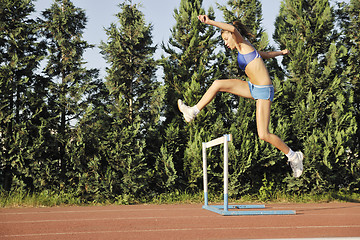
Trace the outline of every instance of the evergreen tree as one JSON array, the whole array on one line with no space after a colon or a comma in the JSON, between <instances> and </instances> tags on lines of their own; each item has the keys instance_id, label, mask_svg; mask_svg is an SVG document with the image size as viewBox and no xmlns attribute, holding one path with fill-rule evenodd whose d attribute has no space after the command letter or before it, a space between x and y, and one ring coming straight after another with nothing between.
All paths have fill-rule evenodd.
<instances>
[{"instance_id":1,"label":"evergreen tree","mask_svg":"<svg viewBox=\"0 0 360 240\"><path fill-rule=\"evenodd\" d=\"M33 190L35 185L42 180L34 177L33 167L37 164L33 158L40 155L42 150L42 145L44 142L42 134L43 129L44 113L44 100L46 83L43 80L36 72L38 68L39 62L44 57L44 51L43 44L38 41L37 23L28 17L34 10L34 6L31 0L18 0L14 1L6 0L0 2L0 85L0 184L6 190L17 187Z\"/></svg>"},{"instance_id":2,"label":"evergreen tree","mask_svg":"<svg viewBox=\"0 0 360 240\"><path fill-rule=\"evenodd\" d=\"M215 106L213 102L200 114L194 122L186 126L177 106L177 99L182 99L189 105L193 105L197 103L210 85L213 79L219 77L219 72L214 66L218 58L214 52L217 45L218 41L214 27L203 24L198 20L197 16L206 12L202 9L202 0L182 0L178 9L173 10L176 23L172 30L172 35L169 40L168 45L163 44L162 48L168 56L162 58L161 63L165 74L164 79L166 92L165 97L163 145L162 158L167 162L171 162L175 169L171 171L178 173L177 180L178 178L177 186L184 184L188 190L197 190L201 185L202 174L201 161L201 143L211 139L220 134L224 134L223 130L215 133L212 127L220 114L215 111ZM209 17L214 19L214 12L211 7L208 12ZM172 134L172 130L176 131L176 137ZM170 143L171 140L175 141Z\"/></svg>"},{"instance_id":3,"label":"evergreen tree","mask_svg":"<svg viewBox=\"0 0 360 240\"><path fill-rule=\"evenodd\" d=\"M280 161L283 154L267 143L259 140L257 134L255 106L255 101L243 98L233 95L232 113L228 116L231 123L231 133L234 135L233 146L230 145L230 160L231 164L229 169L230 173L229 190L229 194L235 196L244 193L256 193L262 185L263 178L265 173L273 181L281 182L281 174L278 173L283 169L284 161ZM260 1L256 0L244 0L240 1L228 1L226 6L218 6L223 13L225 21L230 23L239 20L248 27L249 31L256 37L247 40L259 51L272 51L273 47L269 46L268 36L261 25L262 19L262 6ZM237 51L226 50L225 54L229 60L227 65L226 78L234 78L249 81L244 72L238 67L237 60ZM284 75L277 63L277 59L270 59L264 61L269 71L271 78L276 81ZM270 127L270 131L274 133L273 125L278 123L275 117L276 110L273 102ZM275 134L284 137L280 132L275 131Z\"/></svg>"},{"instance_id":4,"label":"evergreen tree","mask_svg":"<svg viewBox=\"0 0 360 240\"><path fill-rule=\"evenodd\" d=\"M158 84L155 80L156 63L153 58L156 47L152 46L152 25L145 25L144 14L138 10L138 6L130 3L123 3L119 5L121 12L116 15L118 19L118 27L114 22L106 31L109 39L101 45L102 52L110 66L107 70L106 85L109 92L111 127L107 137L108 165L112 172L113 176L112 182L113 194L120 195L124 202L128 196L139 197L145 194L145 190L149 185L149 168L154 165L154 157L146 154L150 152L156 152L153 145L158 137L155 133L159 118L159 111L161 95Z\"/></svg>"},{"instance_id":5,"label":"evergreen tree","mask_svg":"<svg viewBox=\"0 0 360 240\"><path fill-rule=\"evenodd\" d=\"M360 2L351 0L349 4L343 3L338 4L337 14L339 26L342 31L338 43L339 46L346 46L347 50L347 54L343 54L341 57L341 62L338 63L338 69L344 71L342 80L347 84L347 95L353 107L354 108L350 110L354 113L356 121L356 131L352 138L351 144L349 146L351 150L347 152L348 156L346 168L347 168L347 175L343 176L346 183L347 183L350 190L356 191L360 191L360 165L359 154L360 145L359 147L360 135L360 99L359 95L360 87L360 74L358 70L360 65L360 46L358 40L358 30L360 26Z\"/></svg>"},{"instance_id":6,"label":"evergreen tree","mask_svg":"<svg viewBox=\"0 0 360 240\"><path fill-rule=\"evenodd\" d=\"M106 149L104 145L107 139L107 134L110 130L111 122L109 115L109 109L107 106L109 94L103 81L99 80L95 80L85 92L83 105L87 108L79 119L74 129L72 129L72 135L67 147L68 155L72 165L72 169L68 171L68 175L74 176L71 182L71 189L75 195L81 197L82 201L87 202L102 202L109 199L111 190L109 180L110 179L107 167Z\"/></svg>"},{"instance_id":7,"label":"evergreen tree","mask_svg":"<svg viewBox=\"0 0 360 240\"><path fill-rule=\"evenodd\" d=\"M280 13L276 20L276 29L274 37L282 48L288 48L291 53L291 58L283 58L283 64L289 76L283 86L283 98L289 108L288 113L291 117L289 137L292 141L295 149L303 149L305 157L303 177L295 180L290 178L285 181L288 185L289 190L295 191L299 190L317 192L337 188L344 184L343 178L346 174L346 165L351 137L355 129L353 123L353 114L350 110L350 106L347 91L347 83L343 81L337 66L345 52L343 47L338 47L333 39L337 36L334 30L334 11L327 0L300 0L294 1L284 0L281 5Z\"/></svg>"},{"instance_id":8,"label":"evergreen tree","mask_svg":"<svg viewBox=\"0 0 360 240\"><path fill-rule=\"evenodd\" d=\"M85 202L102 202L105 200L110 200L111 192L111 184L110 182L112 179L108 170L107 157L107 150L105 146L107 134L111 129L111 121L109 117L109 113L105 103L96 104L92 103L88 107L84 115L79 120L74 131L72 138L67 147L73 168L70 175L75 176L71 182L71 189L75 195L81 197L81 200ZM99 96L98 100L107 99L103 96ZM99 87L103 87L101 83Z\"/></svg>"},{"instance_id":9,"label":"evergreen tree","mask_svg":"<svg viewBox=\"0 0 360 240\"><path fill-rule=\"evenodd\" d=\"M52 121L48 127L51 131L54 138L54 146L59 150L51 157L59 162L61 178L62 183L66 183L66 180L71 180L75 178L72 173L69 172L72 168L67 147L72 138L72 129L84 112L87 107L88 102L86 96L92 85L94 85L99 71L94 69L89 70L85 69L83 57L85 50L94 47L83 40L82 37L87 20L84 10L75 7L73 3L69 0L55 0L51 7L43 12L43 18L42 22L43 34L47 40L49 54L45 72L51 82L49 88L50 92L48 102L51 113Z\"/></svg>"}]
</instances>

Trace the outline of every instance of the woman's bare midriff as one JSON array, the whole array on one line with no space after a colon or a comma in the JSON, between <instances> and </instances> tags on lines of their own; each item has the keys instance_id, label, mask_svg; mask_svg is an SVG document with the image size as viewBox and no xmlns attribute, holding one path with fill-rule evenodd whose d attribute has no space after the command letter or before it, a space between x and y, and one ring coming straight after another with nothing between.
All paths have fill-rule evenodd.
<instances>
[{"instance_id":1,"label":"woman's bare midriff","mask_svg":"<svg viewBox=\"0 0 360 240\"><path fill-rule=\"evenodd\" d=\"M263 58L256 58L247 65L245 69L245 72L249 79L251 83L253 83L255 85L271 85L272 83L271 79L270 79L268 71L262 59Z\"/></svg>"}]
</instances>

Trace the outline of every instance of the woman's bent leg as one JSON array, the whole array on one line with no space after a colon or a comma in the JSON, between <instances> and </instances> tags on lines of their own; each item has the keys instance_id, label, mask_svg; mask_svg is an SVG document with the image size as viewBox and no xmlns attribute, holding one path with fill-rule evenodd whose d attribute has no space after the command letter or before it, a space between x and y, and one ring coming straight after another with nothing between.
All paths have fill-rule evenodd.
<instances>
[{"instance_id":1,"label":"woman's bent leg","mask_svg":"<svg viewBox=\"0 0 360 240\"><path fill-rule=\"evenodd\" d=\"M266 141L270 143L281 151L285 154L287 154L290 152L290 148L277 136L269 132L268 128L270 120L270 113L271 101L269 100L258 99L256 102L256 114L257 126L259 138ZM293 176L297 178L300 177L303 171L303 156L302 152L295 152L291 158L290 155L288 160L293 171Z\"/></svg>"},{"instance_id":2,"label":"woman's bent leg","mask_svg":"<svg viewBox=\"0 0 360 240\"><path fill-rule=\"evenodd\" d=\"M277 148L285 154L289 154L290 148L277 136L269 132L268 128L270 120L271 102L272 101L268 100L258 99L256 102L256 117L257 127L259 138L267 142L268 142Z\"/></svg>"}]
</instances>

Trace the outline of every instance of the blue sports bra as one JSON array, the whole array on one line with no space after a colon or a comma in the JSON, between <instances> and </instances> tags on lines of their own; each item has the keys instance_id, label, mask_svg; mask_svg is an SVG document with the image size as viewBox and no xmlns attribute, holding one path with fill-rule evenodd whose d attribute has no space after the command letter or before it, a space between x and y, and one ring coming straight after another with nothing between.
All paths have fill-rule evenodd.
<instances>
[{"instance_id":1,"label":"blue sports bra","mask_svg":"<svg viewBox=\"0 0 360 240\"><path fill-rule=\"evenodd\" d=\"M258 53L256 49L254 49L254 51L247 54L240 54L240 52L239 51L237 59L239 67L243 70L245 70L246 66L252 61L257 58L259 58L261 57L259 53Z\"/></svg>"}]
</instances>

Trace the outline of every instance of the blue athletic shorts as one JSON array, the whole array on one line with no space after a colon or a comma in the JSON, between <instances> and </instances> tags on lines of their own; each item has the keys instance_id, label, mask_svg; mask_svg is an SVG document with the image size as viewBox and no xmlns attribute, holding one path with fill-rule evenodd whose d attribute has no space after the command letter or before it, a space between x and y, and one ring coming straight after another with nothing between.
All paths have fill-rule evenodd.
<instances>
[{"instance_id":1,"label":"blue athletic shorts","mask_svg":"<svg viewBox=\"0 0 360 240\"><path fill-rule=\"evenodd\" d=\"M273 101L274 95L274 89L273 85L255 85L248 81L248 84L250 89L251 95L255 100L260 99L268 100Z\"/></svg>"}]
</instances>

